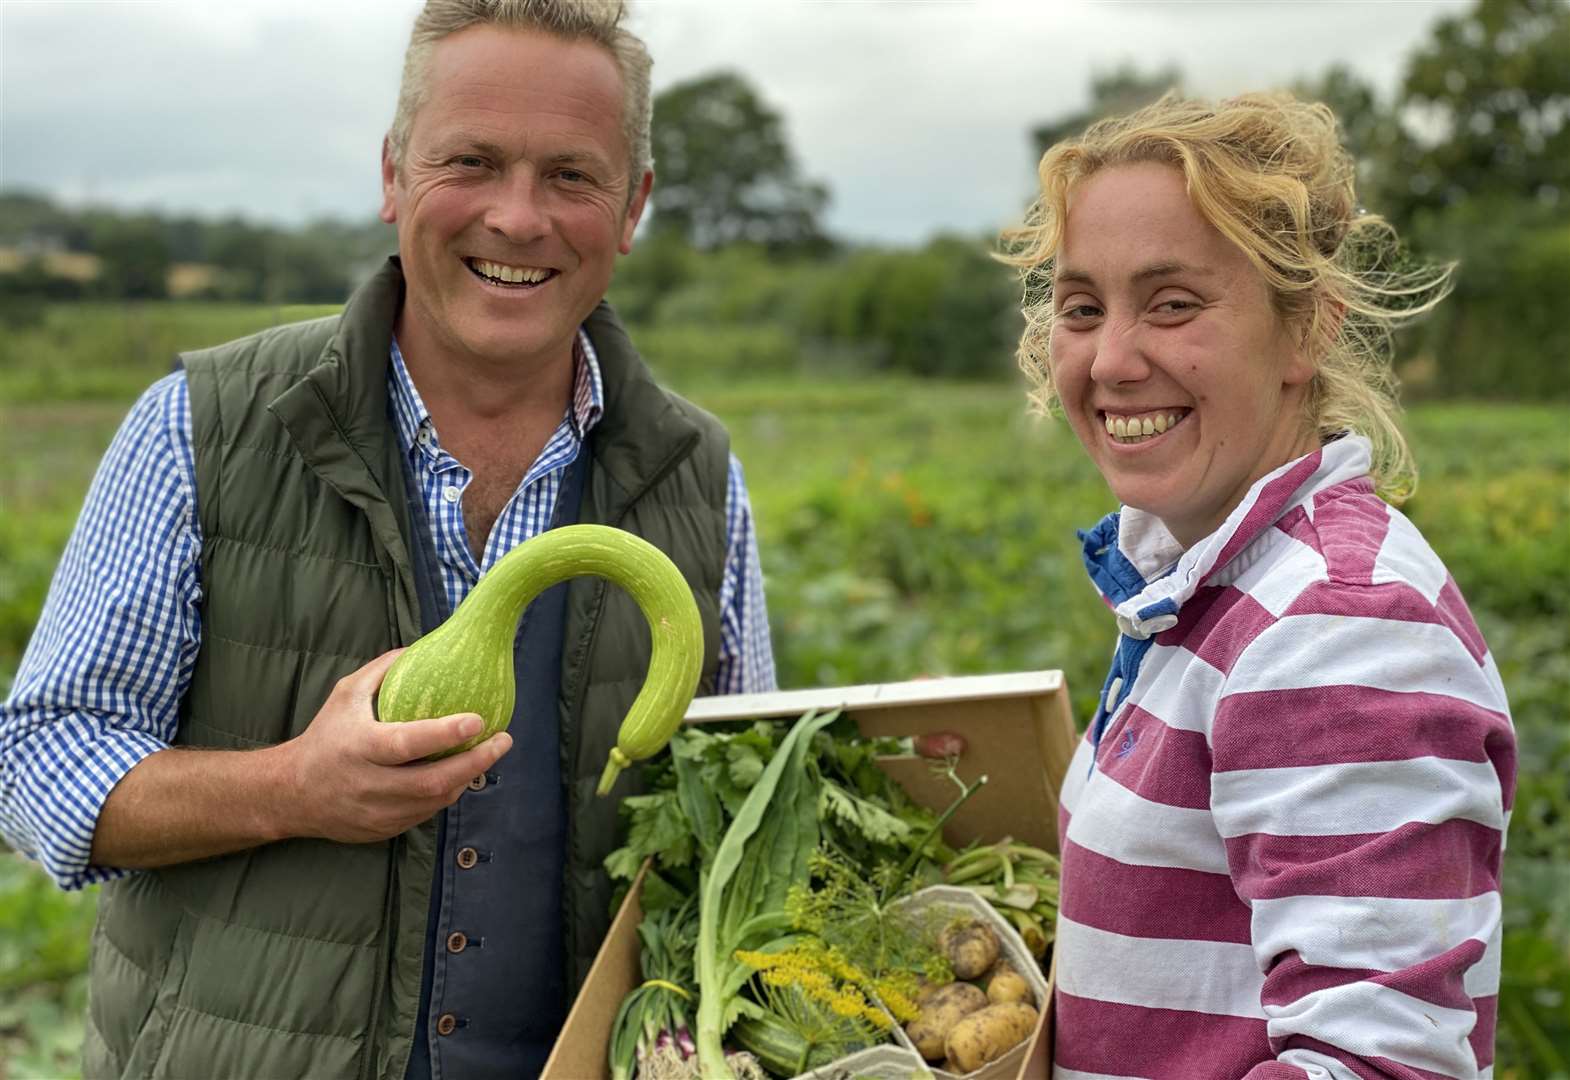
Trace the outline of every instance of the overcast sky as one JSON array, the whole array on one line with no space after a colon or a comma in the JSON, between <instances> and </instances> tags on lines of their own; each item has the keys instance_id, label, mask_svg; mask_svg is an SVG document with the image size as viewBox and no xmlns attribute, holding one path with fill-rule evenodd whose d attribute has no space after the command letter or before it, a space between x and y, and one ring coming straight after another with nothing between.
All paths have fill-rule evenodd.
<instances>
[{"instance_id":1,"label":"overcast sky","mask_svg":"<svg viewBox=\"0 0 1570 1080\"><path fill-rule=\"evenodd\" d=\"M1017 218L1031 190L1030 126L1084 106L1091 74L1129 61L1146 70L1177 64L1191 92L1218 94L1282 85L1342 61L1387 93L1398 83L1407 56L1439 18L1468 8L1467 0L1414 0L1088 3L1021 0L850 2L763 0L634 0L632 22L655 56L655 89L724 67L742 72L783 116L804 175L829 185L831 232L856 240L915 243L940 230L990 230ZM359 219L376 212L379 144L392 113L402 51L418 0L0 0L0 186L36 189L74 204L89 202L296 223L322 214Z\"/></svg>"}]
</instances>

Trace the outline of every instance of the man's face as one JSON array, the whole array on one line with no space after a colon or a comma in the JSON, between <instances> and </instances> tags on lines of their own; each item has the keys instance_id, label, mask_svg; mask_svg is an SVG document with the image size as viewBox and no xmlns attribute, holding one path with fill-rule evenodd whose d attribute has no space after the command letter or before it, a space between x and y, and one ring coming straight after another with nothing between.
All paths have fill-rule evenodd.
<instances>
[{"instance_id":1,"label":"man's face","mask_svg":"<svg viewBox=\"0 0 1570 1080\"><path fill-rule=\"evenodd\" d=\"M407 291L398 329L400 339L453 360L512 366L544 364L569 355L576 330L607 290L617 252L627 254L653 178L648 172L630 192L628 147L622 131L622 83L612 55L591 42L567 42L548 34L482 25L468 28L440 41L431 52L427 99L414 117L400 168L383 151L383 220L396 224Z\"/></svg>"}]
</instances>

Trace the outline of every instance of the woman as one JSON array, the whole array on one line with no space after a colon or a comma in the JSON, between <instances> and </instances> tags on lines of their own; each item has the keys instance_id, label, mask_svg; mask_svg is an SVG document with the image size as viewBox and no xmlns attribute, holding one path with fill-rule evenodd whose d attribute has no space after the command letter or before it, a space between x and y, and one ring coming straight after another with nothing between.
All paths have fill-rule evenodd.
<instances>
[{"instance_id":1,"label":"woman","mask_svg":"<svg viewBox=\"0 0 1570 1080\"><path fill-rule=\"evenodd\" d=\"M1391 505L1413 489L1416 472L1395 420L1388 329L1443 297L1451 268L1394 273L1381 260L1395 244L1387 224L1357 209L1352 168L1328 108L1260 94L1213 105L1170 98L1049 150L1040 165L1041 195L1023 226L1004 238L1027 283L1021 364L1036 383L1035 402L1059 408L1123 507L1083 536L1085 562L1121 631L1099 708L1062 788L1063 885L1058 937L1055 1060L1057 1077L1264 1078L1469 1077L1491 1074L1500 941L1499 860L1514 783L1515 745L1499 675L1454 583L1416 529Z\"/></svg>"}]
</instances>

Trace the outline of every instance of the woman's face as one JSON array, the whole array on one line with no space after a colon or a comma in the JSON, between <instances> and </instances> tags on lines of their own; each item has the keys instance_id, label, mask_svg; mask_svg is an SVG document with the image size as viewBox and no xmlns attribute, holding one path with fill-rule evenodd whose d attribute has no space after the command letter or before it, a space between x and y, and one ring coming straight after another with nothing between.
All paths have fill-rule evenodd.
<instances>
[{"instance_id":1,"label":"woman's face","mask_svg":"<svg viewBox=\"0 0 1570 1080\"><path fill-rule=\"evenodd\" d=\"M1217 528L1257 478L1318 446L1317 435L1302 421L1300 408L1313 370L1274 310L1266 283L1240 249L1202 218L1189 199L1181 171L1162 163L1142 163L1105 169L1076 184L1070 191L1063 239L1054 272L1054 321L1051 334L1052 375L1069 422L1118 500L1156 515L1186 548Z\"/></svg>"}]
</instances>

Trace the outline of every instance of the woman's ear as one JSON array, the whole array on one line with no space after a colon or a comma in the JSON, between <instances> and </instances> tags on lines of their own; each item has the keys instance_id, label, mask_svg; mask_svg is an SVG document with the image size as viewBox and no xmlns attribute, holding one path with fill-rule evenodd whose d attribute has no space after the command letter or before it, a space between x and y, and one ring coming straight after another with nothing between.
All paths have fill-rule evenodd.
<instances>
[{"instance_id":1,"label":"woman's ear","mask_svg":"<svg viewBox=\"0 0 1570 1080\"><path fill-rule=\"evenodd\" d=\"M1322 299L1316 305L1312 312L1299 323L1292 336L1294 343L1293 355L1283 374L1283 381L1289 385L1300 385L1308 383L1314 378L1327 351L1339 338L1346 310L1344 303Z\"/></svg>"}]
</instances>

